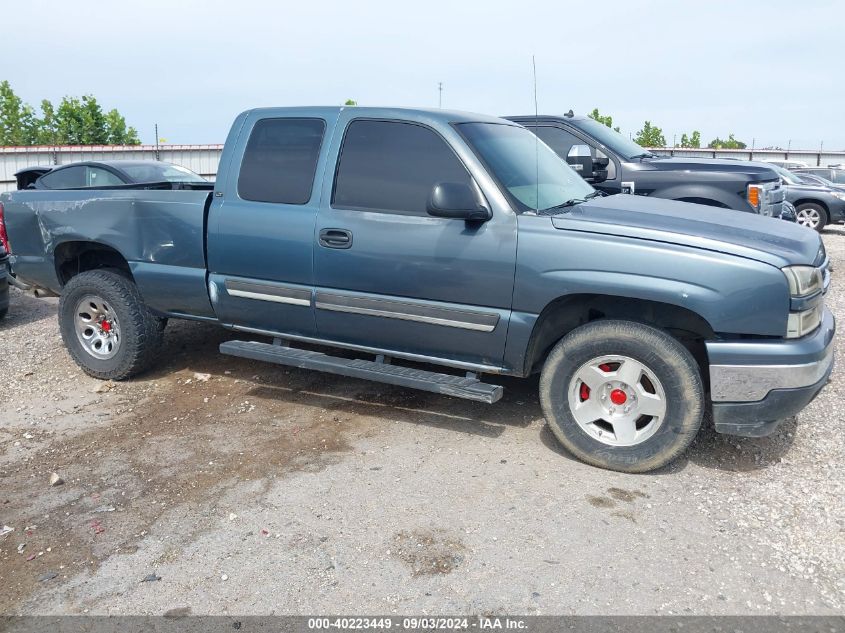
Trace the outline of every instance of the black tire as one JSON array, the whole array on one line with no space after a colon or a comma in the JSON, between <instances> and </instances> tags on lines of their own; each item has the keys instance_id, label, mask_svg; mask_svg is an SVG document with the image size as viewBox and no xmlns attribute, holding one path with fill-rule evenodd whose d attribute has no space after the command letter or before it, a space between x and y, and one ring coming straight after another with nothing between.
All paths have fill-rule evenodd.
<instances>
[{"instance_id":1,"label":"black tire","mask_svg":"<svg viewBox=\"0 0 845 633\"><path fill-rule=\"evenodd\" d=\"M88 374L98 379L124 380L140 373L151 366L154 361L162 339L161 320L152 314L146 306L134 282L120 274L105 269L81 273L73 278L64 286L59 303L59 325L64 343L75 362ZM106 359L97 358L85 349L76 333L75 322L77 305L87 294L103 298L111 306L120 325L120 346L113 357Z\"/></svg>"},{"instance_id":2,"label":"black tire","mask_svg":"<svg viewBox=\"0 0 845 633\"><path fill-rule=\"evenodd\" d=\"M817 225L813 229L821 233L829 221L827 213L823 206L813 203L805 203L796 207L796 216L800 215L802 211L813 211L818 214L819 220Z\"/></svg>"},{"instance_id":3,"label":"black tire","mask_svg":"<svg viewBox=\"0 0 845 633\"><path fill-rule=\"evenodd\" d=\"M540 381L540 400L545 416L554 435L569 452L586 463L610 470L632 473L641 473L660 468L680 456L688 447L700 428L705 407L704 391L698 364L690 352L677 340L662 330L632 321L609 320L593 322L575 329L558 342L546 359ZM611 446L591 436L576 420L569 402L570 389L575 373L587 363L601 357L615 355L628 357L647 367L659 381L665 394L665 416L652 435L640 443L629 446Z\"/></svg>"}]
</instances>

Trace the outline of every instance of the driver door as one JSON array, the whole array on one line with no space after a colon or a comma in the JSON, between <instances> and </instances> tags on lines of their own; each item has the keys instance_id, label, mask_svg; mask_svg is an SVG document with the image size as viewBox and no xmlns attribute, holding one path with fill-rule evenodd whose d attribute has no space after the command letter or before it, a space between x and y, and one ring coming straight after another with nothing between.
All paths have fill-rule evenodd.
<instances>
[{"instance_id":1,"label":"driver door","mask_svg":"<svg viewBox=\"0 0 845 633\"><path fill-rule=\"evenodd\" d=\"M327 177L317 217L314 252L317 332L320 338L371 348L394 351L427 359L441 359L497 367L502 364L511 304L516 256L516 216L512 213L495 213L487 223L428 216L427 199L437 182L457 182L478 186L465 165L438 131L417 122L358 118L353 107L342 112L331 155L339 156L333 179Z\"/></svg>"}]
</instances>

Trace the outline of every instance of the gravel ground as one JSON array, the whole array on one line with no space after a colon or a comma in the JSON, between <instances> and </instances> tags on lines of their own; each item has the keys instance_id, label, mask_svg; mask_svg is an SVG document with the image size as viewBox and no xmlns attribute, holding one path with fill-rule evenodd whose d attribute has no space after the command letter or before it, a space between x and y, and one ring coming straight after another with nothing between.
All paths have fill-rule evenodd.
<instances>
[{"instance_id":1,"label":"gravel ground","mask_svg":"<svg viewBox=\"0 0 845 633\"><path fill-rule=\"evenodd\" d=\"M233 334L204 324L171 323L158 369L136 380L113 385L88 378L74 365L61 344L55 317L57 301L29 298L14 291L10 315L0 326L5 386L0 394L0 523L15 530L0 540L0 613L48 614L497 613L550 614L841 614L845 605L845 476L843 469L845 379L841 362L830 385L798 418L785 421L777 435L761 439L728 438L705 429L682 460L656 473L636 476L601 471L575 461L558 448L540 416L536 380L505 380L505 399L493 407L429 394L218 356L217 345ZM845 324L845 227L829 228L823 237L837 270L827 304ZM63 478L63 485L49 485L52 472Z\"/></svg>"}]
</instances>

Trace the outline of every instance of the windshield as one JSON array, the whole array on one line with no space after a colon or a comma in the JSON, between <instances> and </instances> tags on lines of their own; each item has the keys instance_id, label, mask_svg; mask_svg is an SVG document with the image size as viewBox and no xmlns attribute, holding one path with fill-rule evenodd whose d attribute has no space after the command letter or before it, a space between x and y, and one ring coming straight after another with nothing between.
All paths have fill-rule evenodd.
<instances>
[{"instance_id":1,"label":"windshield","mask_svg":"<svg viewBox=\"0 0 845 633\"><path fill-rule=\"evenodd\" d=\"M185 167L163 162L152 162L129 165L119 165L119 168L124 172L136 183L151 183L156 182L201 183L208 182L203 178Z\"/></svg>"},{"instance_id":2,"label":"windshield","mask_svg":"<svg viewBox=\"0 0 845 633\"><path fill-rule=\"evenodd\" d=\"M620 133L601 123L590 118L573 120L571 124L580 129L610 149L624 159L629 160L643 156L650 157L657 157L631 140L626 138Z\"/></svg>"},{"instance_id":3,"label":"windshield","mask_svg":"<svg viewBox=\"0 0 845 633\"><path fill-rule=\"evenodd\" d=\"M829 180L821 176L816 175L812 174L807 174L801 173L797 175L800 180L808 184L821 184L825 186L832 187L836 187L836 184Z\"/></svg>"},{"instance_id":4,"label":"windshield","mask_svg":"<svg viewBox=\"0 0 845 633\"><path fill-rule=\"evenodd\" d=\"M786 184L795 185L800 185L801 181L796 177L796 175L782 167L770 163L771 168L778 173Z\"/></svg>"},{"instance_id":5,"label":"windshield","mask_svg":"<svg viewBox=\"0 0 845 633\"><path fill-rule=\"evenodd\" d=\"M456 126L477 155L486 165L498 182L519 206L521 211L535 210L544 211L571 201L581 201L596 191L578 175L565 161L527 129L511 125L491 123L464 123Z\"/></svg>"}]
</instances>

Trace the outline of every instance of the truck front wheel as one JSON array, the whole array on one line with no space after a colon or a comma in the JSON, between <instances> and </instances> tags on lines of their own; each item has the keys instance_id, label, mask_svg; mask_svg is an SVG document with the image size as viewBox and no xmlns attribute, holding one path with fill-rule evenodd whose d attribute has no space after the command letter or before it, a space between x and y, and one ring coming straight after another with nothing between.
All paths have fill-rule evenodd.
<instances>
[{"instance_id":1,"label":"truck front wheel","mask_svg":"<svg viewBox=\"0 0 845 633\"><path fill-rule=\"evenodd\" d=\"M646 472L663 466L676 458L689 446L700 427L704 410L704 389L696 360L680 342L661 330L635 322L616 320L591 322L574 330L561 339L546 359L540 382L540 399L545 416L553 433L566 449L584 462L607 469L633 473Z\"/></svg>"},{"instance_id":2,"label":"truck front wheel","mask_svg":"<svg viewBox=\"0 0 845 633\"><path fill-rule=\"evenodd\" d=\"M142 372L152 364L162 339L161 321L149 311L133 281L123 275L105 270L97 270L82 273L72 278L64 287L59 304L60 329L65 345L76 363L89 375L102 379L122 380Z\"/></svg>"}]
</instances>

